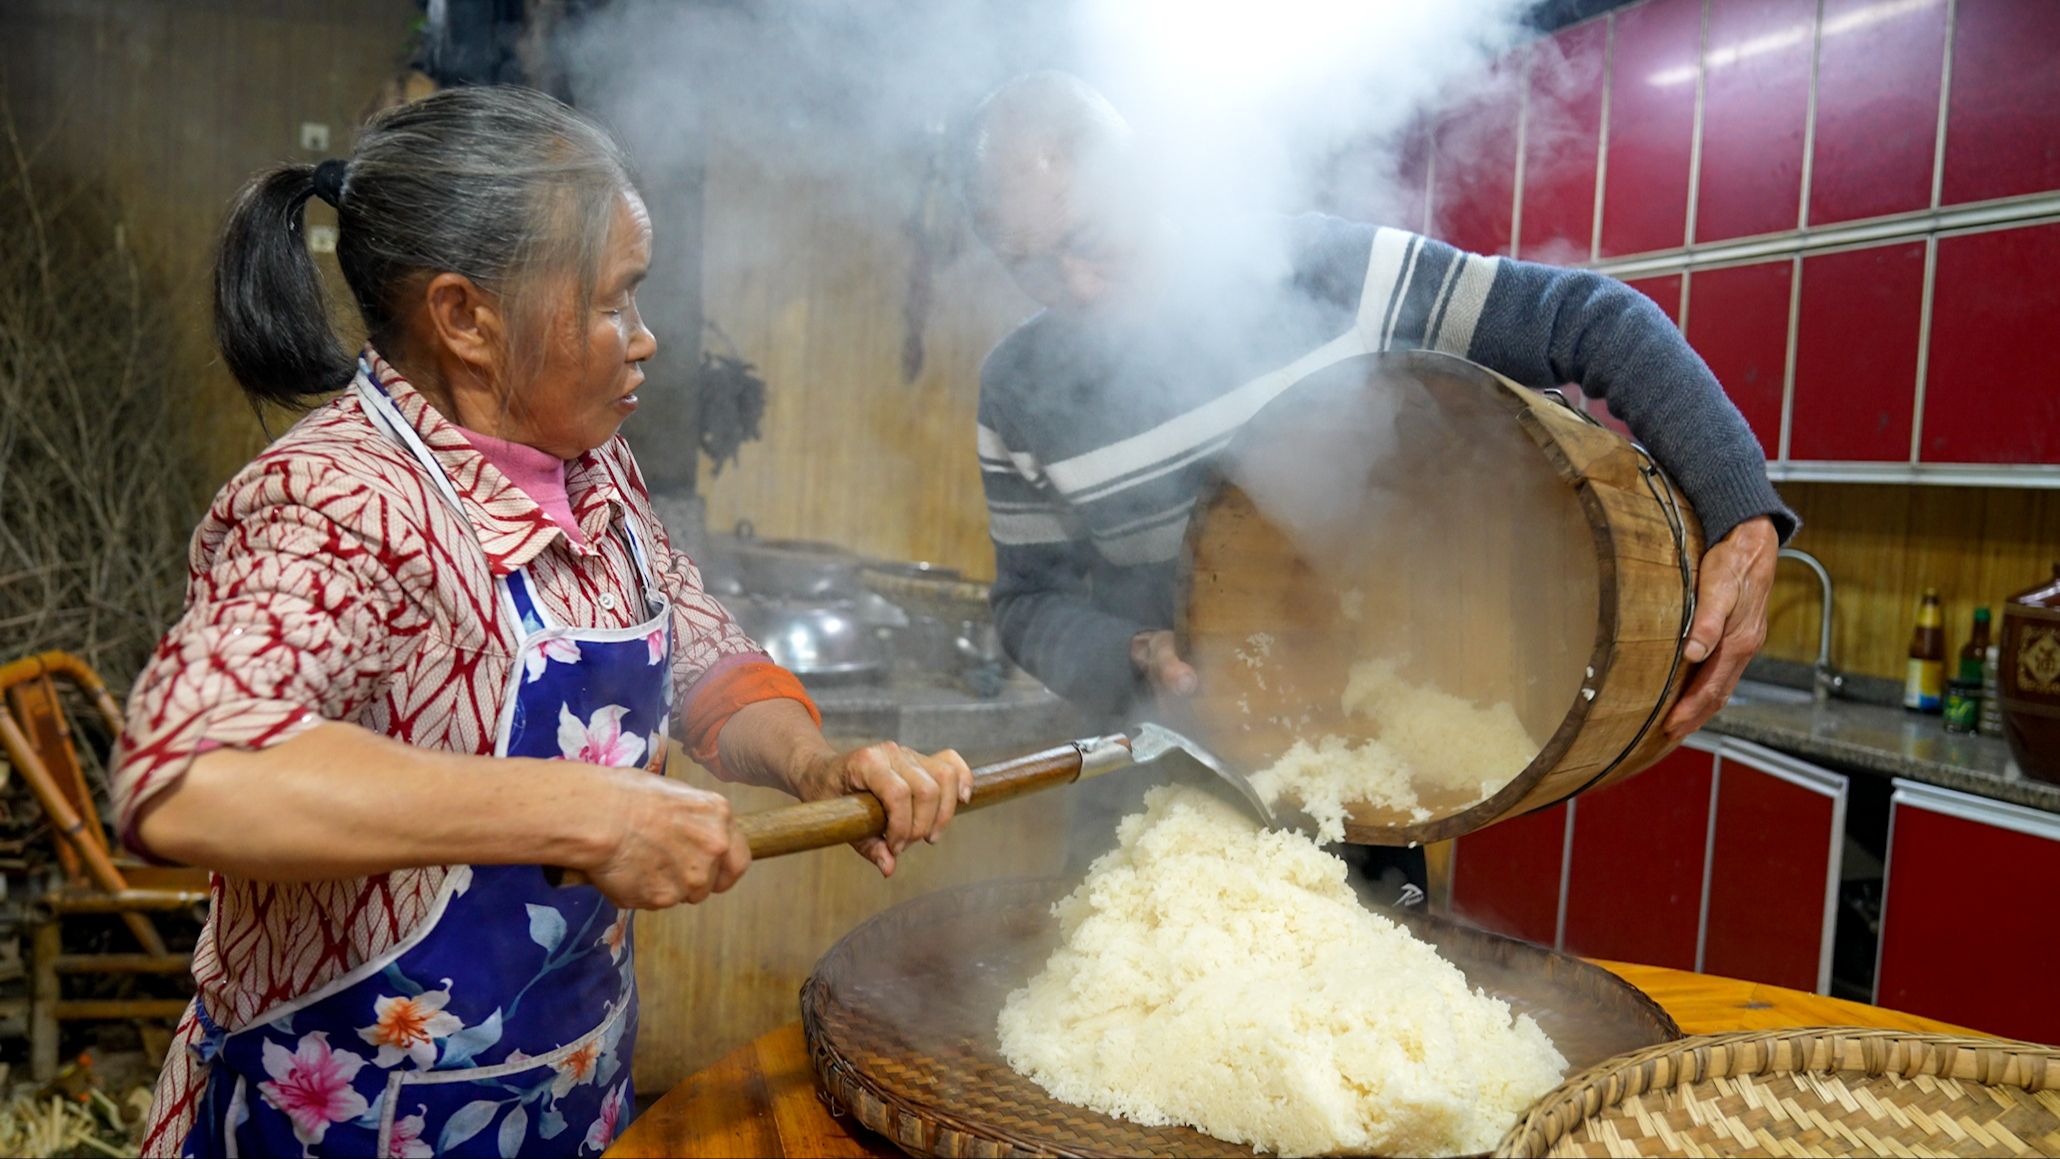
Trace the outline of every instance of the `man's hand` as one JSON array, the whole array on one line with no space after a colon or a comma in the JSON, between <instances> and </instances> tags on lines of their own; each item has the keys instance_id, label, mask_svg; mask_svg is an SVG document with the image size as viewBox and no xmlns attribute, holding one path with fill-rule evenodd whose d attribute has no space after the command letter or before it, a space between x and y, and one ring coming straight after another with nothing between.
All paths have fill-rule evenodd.
<instances>
[{"instance_id":1,"label":"man's hand","mask_svg":"<svg viewBox=\"0 0 2060 1159\"><path fill-rule=\"evenodd\" d=\"M1156 692L1181 696L1193 695L1198 686L1198 678L1194 669L1180 658L1176 650L1175 633L1169 630L1139 632L1131 641L1130 654L1134 668L1145 677Z\"/></svg>"},{"instance_id":2,"label":"man's hand","mask_svg":"<svg viewBox=\"0 0 2060 1159\"><path fill-rule=\"evenodd\" d=\"M1700 665L1664 726L1668 736L1677 740L1701 727L1725 705L1743 674L1746 664L1761 648L1766 635L1766 612L1780 541L1770 518L1760 515L1737 526L1724 539L1708 549L1701 562L1696 612L1683 653L1688 663Z\"/></svg>"}]
</instances>

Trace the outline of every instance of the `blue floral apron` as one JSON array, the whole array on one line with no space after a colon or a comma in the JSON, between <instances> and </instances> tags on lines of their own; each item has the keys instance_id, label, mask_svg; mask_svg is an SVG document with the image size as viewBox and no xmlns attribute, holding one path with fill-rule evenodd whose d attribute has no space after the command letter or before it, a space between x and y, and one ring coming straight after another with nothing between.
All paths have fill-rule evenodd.
<instances>
[{"instance_id":1,"label":"blue floral apron","mask_svg":"<svg viewBox=\"0 0 2060 1159\"><path fill-rule=\"evenodd\" d=\"M264 1013L243 1029L226 1034L201 1014L207 1032L196 1048L211 1068L198 1117L184 1147L187 1155L569 1156L599 1153L627 1121L631 1105L629 1070L637 1019L630 913L617 910L592 886L553 888L538 865L452 866L431 912L405 942L312 993ZM636 533L625 525L650 617L629 629L578 629L552 621L520 569L500 581L500 595L523 632L496 736L496 756L569 759L629 768L660 759L670 704L671 616ZM453 506L458 496L430 453L363 365L352 387L367 414L426 465Z\"/></svg>"}]
</instances>

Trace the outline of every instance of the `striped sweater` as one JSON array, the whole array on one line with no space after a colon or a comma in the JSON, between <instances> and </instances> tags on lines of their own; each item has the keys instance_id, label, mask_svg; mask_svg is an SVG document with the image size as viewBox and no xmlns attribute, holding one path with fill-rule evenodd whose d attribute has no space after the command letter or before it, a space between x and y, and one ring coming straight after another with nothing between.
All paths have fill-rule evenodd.
<instances>
[{"instance_id":1,"label":"striped sweater","mask_svg":"<svg viewBox=\"0 0 2060 1159\"><path fill-rule=\"evenodd\" d=\"M1530 387L1572 384L1603 400L1683 487L1713 543L1749 517L1772 515L1785 541L1798 522L1772 489L1758 443L1709 370L1658 306L1620 282L1595 273L1471 254L1408 232L1309 214L1286 221L1285 260L1270 269L1251 264L1182 271L1147 311L1123 316L1045 311L999 342L983 366L977 438L997 567L993 605L1001 638L1011 657L1054 690L1088 708L1120 715L1143 690L1129 659L1129 641L1139 632L1173 625L1177 562L1190 514L1217 457L1248 418L1305 377L1348 356L1420 347L1461 355Z\"/></svg>"}]
</instances>

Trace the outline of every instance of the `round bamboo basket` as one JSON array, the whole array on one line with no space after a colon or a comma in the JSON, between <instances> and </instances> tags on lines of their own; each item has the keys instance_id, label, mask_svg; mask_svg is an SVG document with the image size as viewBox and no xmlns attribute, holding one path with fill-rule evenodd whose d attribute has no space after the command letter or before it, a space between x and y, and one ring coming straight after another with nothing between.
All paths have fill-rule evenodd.
<instances>
[{"instance_id":1,"label":"round bamboo basket","mask_svg":"<svg viewBox=\"0 0 2060 1159\"><path fill-rule=\"evenodd\" d=\"M1682 655L1704 540L1693 510L1648 454L1553 393L1527 390L1465 360L1424 351L1353 357L1310 377L1253 416L1226 454L1225 480L1200 503L1187 531L1180 629L1182 651L1202 676L1191 724L1214 749L1249 769L1270 765L1296 740L1334 733L1354 742L1378 735L1376 723L1344 712L1342 697L1355 662L1378 656L1398 660L1402 676L1483 705L1510 704L1537 748L1535 758L1492 794L1420 786L1421 810L1356 806L1346 827L1353 842L1396 845L1444 840L1621 779L1649 766L1673 747L1660 726L1691 670Z\"/></svg>"},{"instance_id":2,"label":"round bamboo basket","mask_svg":"<svg viewBox=\"0 0 2060 1159\"><path fill-rule=\"evenodd\" d=\"M1825 1027L1690 1037L1611 1060L1577 1075L1535 1104L1493 1152L1500 1157L1681 1155L1880 1156L1895 1155L2060 1156L2060 1051L2030 1043L1869 1029Z\"/></svg>"},{"instance_id":3,"label":"round bamboo basket","mask_svg":"<svg viewBox=\"0 0 2060 1159\"><path fill-rule=\"evenodd\" d=\"M1253 1155L1252 1151L1183 1126L1148 1127L1055 1100L1005 1063L996 1040L996 1021L1006 996L1040 970L1056 944L1057 924L1049 909L1068 884L1054 879L1006 879L938 891L892 907L856 928L824 955L800 994L803 1026L822 1091L834 1113L847 1114L911 1154L945 1156L1120 1156ZM1534 1018L1575 1069L1630 1051L1680 1037L1675 1022L1642 992L1599 968L1558 953L1435 917L1390 912L1466 974L1469 982Z\"/></svg>"}]
</instances>

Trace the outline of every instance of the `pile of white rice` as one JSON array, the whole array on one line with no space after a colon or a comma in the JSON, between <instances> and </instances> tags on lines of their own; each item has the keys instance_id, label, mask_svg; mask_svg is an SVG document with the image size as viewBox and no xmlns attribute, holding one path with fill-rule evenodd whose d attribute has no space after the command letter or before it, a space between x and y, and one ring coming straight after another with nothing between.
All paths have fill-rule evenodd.
<instances>
[{"instance_id":1,"label":"pile of white rice","mask_svg":"<svg viewBox=\"0 0 2060 1159\"><path fill-rule=\"evenodd\" d=\"M1254 786L1270 800L1298 802L1325 842L1342 840L1350 805L1361 803L1405 813L1418 822L1430 819L1430 811L1422 806L1420 793L1430 789L1446 800L1456 796L1472 804L1487 799L1525 769L1542 748L1528 733L1511 704L1482 705L1402 677L1393 659L1359 661L1352 669L1341 701L1345 713L1371 721L1374 737L1355 744L1335 734L1295 742L1277 763L1253 777Z\"/></svg>"},{"instance_id":2,"label":"pile of white rice","mask_svg":"<svg viewBox=\"0 0 2060 1159\"><path fill-rule=\"evenodd\" d=\"M1056 905L1063 941L1039 975L1009 997L998 1020L1001 1049L1011 1065L1060 1100L1151 1125L1187 1124L1222 1139L1287 1154L1350 1152L1429 1155L1487 1151L1528 1105L1559 1082L1567 1063L1532 1019L1469 987L1460 971L1395 923L1364 908L1346 882L1346 865L1303 835L1260 829L1249 817L1202 791L1171 785L1151 791L1144 811L1121 822L1118 847L1096 861L1080 887Z\"/></svg>"}]
</instances>

